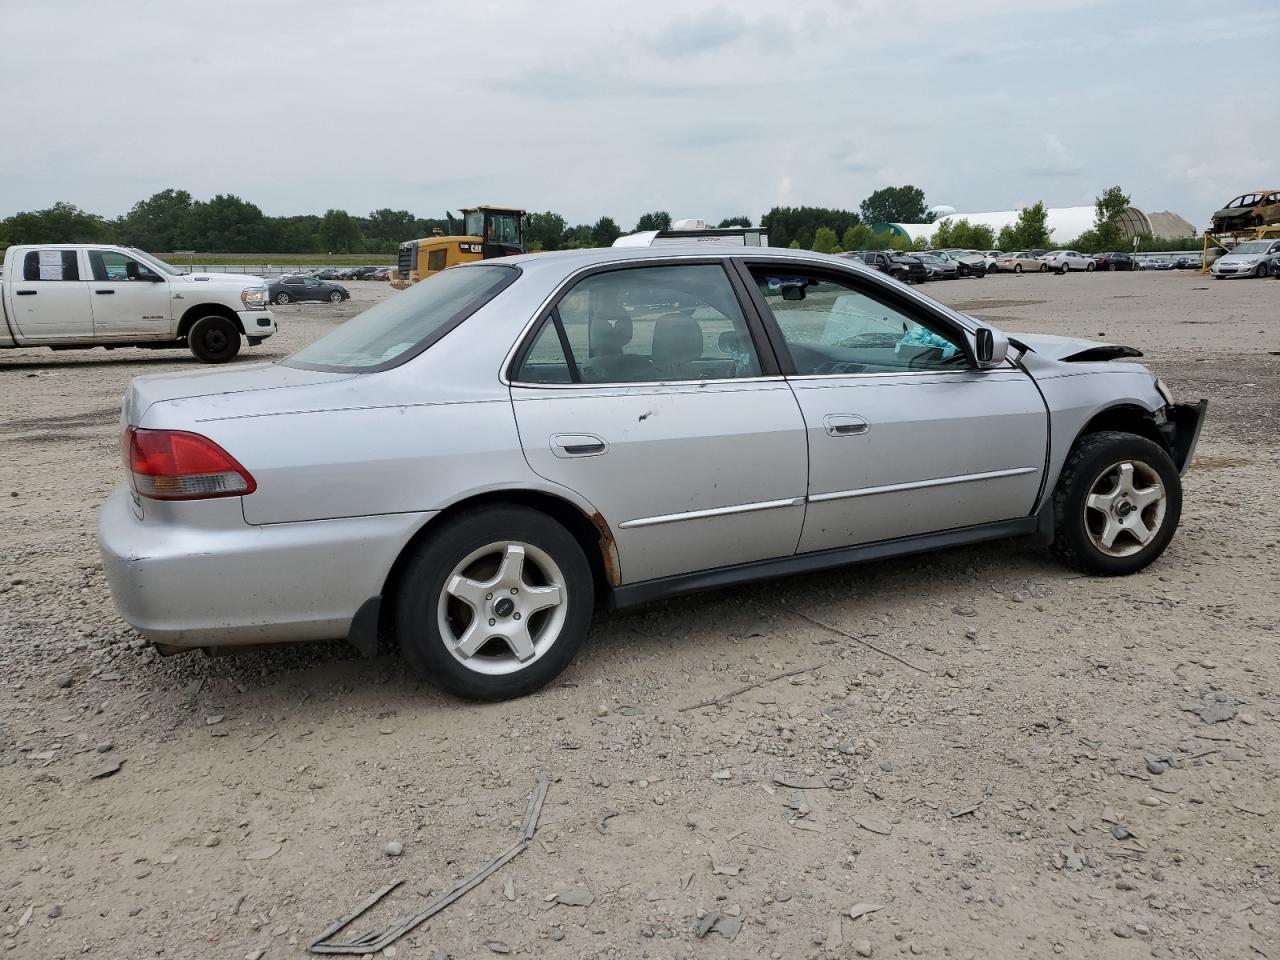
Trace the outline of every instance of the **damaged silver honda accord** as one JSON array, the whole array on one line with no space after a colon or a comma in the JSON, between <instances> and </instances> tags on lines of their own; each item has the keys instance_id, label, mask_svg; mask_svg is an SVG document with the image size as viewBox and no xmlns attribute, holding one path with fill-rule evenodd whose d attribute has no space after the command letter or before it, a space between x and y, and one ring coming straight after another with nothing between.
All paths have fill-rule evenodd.
<instances>
[{"instance_id":1,"label":"damaged silver honda accord","mask_svg":"<svg viewBox=\"0 0 1280 960\"><path fill-rule=\"evenodd\" d=\"M1206 404L1179 404L1127 347L1043 336L1009 336L849 260L789 250L697 247L586 249L453 267L371 308L280 363L136 379L123 403L122 440L127 479L102 508L99 537L114 598L123 617L165 651L344 637L369 653L387 636L419 674L466 698L501 699L529 693L554 677L573 659L598 605L622 607L681 593L1008 536L1036 537L1077 568L1096 574L1132 574L1161 556L1180 521L1182 487Z\"/></svg>"}]
</instances>

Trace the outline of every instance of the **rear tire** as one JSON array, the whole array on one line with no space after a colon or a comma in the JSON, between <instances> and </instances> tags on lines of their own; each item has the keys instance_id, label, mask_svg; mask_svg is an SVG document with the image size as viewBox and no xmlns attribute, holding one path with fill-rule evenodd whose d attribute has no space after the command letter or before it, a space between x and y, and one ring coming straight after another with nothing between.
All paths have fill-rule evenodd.
<instances>
[{"instance_id":1,"label":"rear tire","mask_svg":"<svg viewBox=\"0 0 1280 960\"><path fill-rule=\"evenodd\" d=\"M589 629L594 601L594 580L582 547L570 532L546 514L518 506L499 506L463 513L444 522L408 561L395 596L395 633L404 658L416 674L465 699L496 701L528 695L556 677L571 661ZM549 602L554 587L558 598L554 604L538 607Z\"/></svg>"},{"instance_id":2,"label":"rear tire","mask_svg":"<svg viewBox=\"0 0 1280 960\"><path fill-rule=\"evenodd\" d=\"M1053 501L1055 536L1052 550L1069 565L1088 574L1127 575L1145 568L1165 550L1178 526L1182 503L1181 479L1166 449L1143 436L1117 431L1105 431L1086 435L1078 439L1060 474Z\"/></svg>"},{"instance_id":3,"label":"rear tire","mask_svg":"<svg viewBox=\"0 0 1280 960\"><path fill-rule=\"evenodd\" d=\"M215 364L228 362L238 354L241 346L240 333L234 322L224 316L213 315L199 318L187 332L187 343L193 355L203 363Z\"/></svg>"},{"instance_id":4,"label":"rear tire","mask_svg":"<svg viewBox=\"0 0 1280 960\"><path fill-rule=\"evenodd\" d=\"M274 303L281 305L288 304L291 300L290 296L287 292L281 291L274 298Z\"/></svg>"},{"instance_id":5,"label":"rear tire","mask_svg":"<svg viewBox=\"0 0 1280 960\"><path fill-rule=\"evenodd\" d=\"M1015 264L1013 271L1016 274L1020 274L1023 272L1023 268L1021 264Z\"/></svg>"}]
</instances>

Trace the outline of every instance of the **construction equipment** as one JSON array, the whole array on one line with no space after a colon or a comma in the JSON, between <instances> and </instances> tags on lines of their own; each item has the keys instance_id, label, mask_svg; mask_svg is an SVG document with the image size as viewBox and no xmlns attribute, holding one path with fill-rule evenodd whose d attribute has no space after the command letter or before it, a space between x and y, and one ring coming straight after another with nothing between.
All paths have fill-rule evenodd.
<instances>
[{"instance_id":1,"label":"construction equipment","mask_svg":"<svg viewBox=\"0 0 1280 960\"><path fill-rule=\"evenodd\" d=\"M400 243L397 267L390 279L393 288L403 289L455 264L523 253L523 218L525 211L521 209L483 205L462 209L461 219L448 215L449 235L438 232L433 236Z\"/></svg>"}]
</instances>

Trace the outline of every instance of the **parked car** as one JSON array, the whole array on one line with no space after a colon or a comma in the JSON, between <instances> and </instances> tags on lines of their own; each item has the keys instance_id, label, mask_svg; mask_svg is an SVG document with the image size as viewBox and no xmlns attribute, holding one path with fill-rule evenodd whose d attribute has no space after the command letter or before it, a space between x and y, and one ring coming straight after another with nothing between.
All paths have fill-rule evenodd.
<instances>
[{"instance_id":1,"label":"parked car","mask_svg":"<svg viewBox=\"0 0 1280 960\"><path fill-rule=\"evenodd\" d=\"M1166 257L1162 255L1158 255L1139 258L1139 269L1146 271L1165 271L1173 269L1172 262Z\"/></svg>"},{"instance_id":2,"label":"parked car","mask_svg":"<svg viewBox=\"0 0 1280 960\"><path fill-rule=\"evenodd\" d=\"M997 272L1009 272L1019 274L1026 272L1044 272L1049 268L1035 256L1028 252L1016 252L1005 254L995 260L993 267Z\"/></svg>"},{"instance_id":3,"label":"parked car","mask_svg":"<svg viewBox=\"0 0 1280 960\"><path fill-rule=\"evenodd\" d=\"M955 263L957 267L957 277L983 277L986 273L986 262L984 256L972 251L958 250L931 250L926 252L941 259Z\"/></svg>"},{"instance_id":4,"label":"parked car","mask_svg":"<svg viewBox=\"0 0 1280 960\"><path fill-rule=\"evenodd\" d=\"M917 258L892 251L870 251L866 252L852 252L842 255L848 258L858 260L876 270L903 282L912 283L922 283L928 279L928 272L923 264Z\"/></svg>"},{"instance_id":5,"label":"parked car","mask_svg":"<svg viewBox=\"0 0 1280 960\"><path fill-rule=\"evenodd\" d=\"M1045 254L1040 259L1048 269L1061 274L1074 271L1094 272L1095 266L1093 258L1075 251L1067 250L1057 250Z\"/></svg>"},{"instance_id":6,"label":"parked car","mask_svg":"<svg viewBox=\"0 0 1280 960\"><path fill-rule=\"evenodd\" d=\"M1109 252L1093 256L1095 269L1113 271L1131 271L1136 269L1136 261L1132 255L1122 252Z\"/></svg>"},{"instance_id":7,"label":"parked car","mask_svg":"<svg viewBox=\"0 0 1280 960\"><path fill-rule=\"evenodd\" d=\"M1274 240L1261 239L1242 242L1238 244L1227 254L1217 259L1211 267L1211 273L1217 279L1242 276L1265 277L1280 267L1280 239Z\"/></svg>"},{"instance_id":8,"label":"parked car","mask_svg":"<svg viewBox=\"0 0 1280 960\"><path fill-rule=\"evenodd\" d=\"M367 265L353 268L349 274L348 279L357 280L366 280L380 268Z\"/></svg>"},{"instance_id":9,"label":"parked car","mask_svg":"<svg viewBox=\"0 0 1280 960\"><path fill-rule=\"evenodd\" d=\"M950 259L945 259L932 254L924 253L914 255L927 270L927 280L953 280L959 277L959 264Z\"/></svg>"},{"instance_id":10,"label":"parked car","mask_svg":"<svg viewBox=\"0 0 1280 960\"><path fill-rule=\"evenodd\" d=\"M1200 270L1203 266L1203 259L1202 255L1193 255L1189 254L1175 257L1171 263L1172 269L1193 269Z\"/></svg>"},{"instance_id":11,"label":"parked car","mask_svg":"<svg viewBox=\"0 0 1280 960\"><path fill-rule=\"evenodd\" d=\"M1221 233L1247 229L1252 227L1276 224L1280 224L1280 190L1262 190L1236 197L1212 215L1211 228L1213 233Z\"/></svg>"},{"instance_id":12,"label":"parked car","mask_svg":"<svg viewBox=\"0 0 1280 960\"><path fill-rule=\"evenodd\" d=\"M385 632L417 673L466 698L500 699L529 693L564 670L585 637L597 602L617 609L702 589L1020 535L1051 542L1060 559L1093 575L1141 571L1163 553L1179 522L1182 488L1206 405L1178 403L1129 347L1064 337L1007 335L847 259L779 248L578 249L476 262L443 271L382 302L278 363L210 376L151 375L132 381L122 409L125 485L113 492L100 513L99 536L108 583L121 614L161 650L345 637L369 652ZM927 576L916 585L923 596L936 589Z\"/></svg>"},{"instance_id":13,"label":"parked car","mask_svg":"<svg viewBox=\"0 0 1280 960\"><path fill-rule=\"evenodd\" d=\"M365 278L374 281L385 281L389 280L391 272L396 268L393 267L382 267L375 270Z\"/></svg>"},{"instance_id":14,"label":"parked car","mask_svg":"<svg viewBox=\"0 0 1280 960\"><path fill-rule=\"evenodd\" d=\"M277 304L286 304L291 302L314 301L328 301L336 303L349 299L350 295L347 289L339 284L321 280L305 275L283 277L271 283L268 288L270 301Z\"/></svg>"},{"instance_id":15,"label":"parked car","mask_svg":"<svg viewBox=\"0 0 1280 960\"><path fill-rule=\"evenodd\" d=\"M314 276L318 279L328 281L339 279L338 275L341 271L337 268L329 267L325 267L314 273Z\"/></svg>"},{"instance_id":16,"label":"parked car","mask_svg":"<svg viewBox=\"0 0 1280 960\"><path fill-rule=\"evenodd\" d=\"M187 273L139 249L103 244L18 244L6 249L0 295L0 349L30 347L61 349L108 347L185 348L204 363L224 363L237 356L243 340L253 347L277 332L274 319L268 308L266 280L245 274Z\"/></svg>"}]
</instances>

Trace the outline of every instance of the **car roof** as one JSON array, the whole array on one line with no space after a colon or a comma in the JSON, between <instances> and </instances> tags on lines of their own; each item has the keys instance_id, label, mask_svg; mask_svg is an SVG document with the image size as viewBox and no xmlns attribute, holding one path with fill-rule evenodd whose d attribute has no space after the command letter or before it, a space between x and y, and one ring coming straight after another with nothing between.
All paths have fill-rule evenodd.
<instances>
[{"instance_id":1,"label":"car roof","mask_svg":"<svg viewBox=\"0 0 1280 960\"><path fill-rule=\"evenodd\" d=\"M483 260L460 266L489 265L497 263L511 264L531 273L545 269L566 273L597 266L649 260L692 259L726 259L734 257L776 261L782 264L789 262L825 262L842 268L874 273L854 259L802 250L777 247L751 247L734 244L692 242L665 244L653 247L618 247L592 248L524 254L493 260Z\"/></svg>"}]
</instances>

